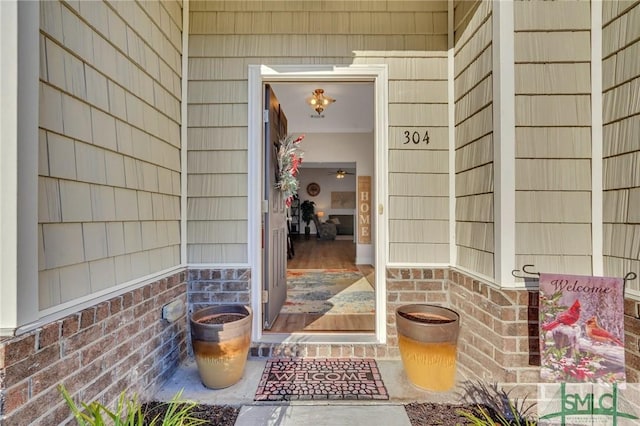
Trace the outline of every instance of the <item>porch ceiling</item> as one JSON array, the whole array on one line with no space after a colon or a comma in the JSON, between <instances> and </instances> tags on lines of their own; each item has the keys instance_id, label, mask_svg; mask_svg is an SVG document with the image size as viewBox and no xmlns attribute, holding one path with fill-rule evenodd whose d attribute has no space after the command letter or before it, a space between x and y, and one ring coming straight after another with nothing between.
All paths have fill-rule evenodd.
<instances>
[{"instance_id":1,"label":"porch ceiling","mask_svg":"<svg viewBox=\"0 0 640 426\"><path fill-rule=\"evenodd\" d=\"M372 82L351 82L347 83L325 82L310 83L306 82L271 83L271 85L288 119L288 129L290 133L372 133L374 124L374 87ZM331 104L320 117L305 101L317 87L324 89L327 96L336 99L335 103Z\"/></svg>"}]
</instances>

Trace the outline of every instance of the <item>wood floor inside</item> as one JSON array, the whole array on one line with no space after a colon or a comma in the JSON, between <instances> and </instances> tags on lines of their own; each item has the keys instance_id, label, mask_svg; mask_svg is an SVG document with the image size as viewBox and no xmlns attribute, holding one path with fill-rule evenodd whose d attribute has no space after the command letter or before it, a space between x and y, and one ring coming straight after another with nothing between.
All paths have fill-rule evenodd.
<instances>
[{"instance_id":1,"label":"wood floor inside","mask_svg":"<svg viewBox=\"0 0 640 426\"><path fill-rule=\"evenodd\" d=\"M308 240L303 236L293 240L294 255L292 259L288 260L287 269L352 269L356 268L366 277L372 280L374 269L373 265L355 265L356 246L352 239L338 239L330 241L321 241L312 234ZM265 333L285 333L289 334L302 333L329 333L333 332L342 333L348 332L371 333L375 332L375 314L348 313L343 315L326 315L314 313L297 313L295 314L280 314L270 330L265 330ZM375 283L370 281L372 285L375 290Z\"/></svg>"}]
</instances>

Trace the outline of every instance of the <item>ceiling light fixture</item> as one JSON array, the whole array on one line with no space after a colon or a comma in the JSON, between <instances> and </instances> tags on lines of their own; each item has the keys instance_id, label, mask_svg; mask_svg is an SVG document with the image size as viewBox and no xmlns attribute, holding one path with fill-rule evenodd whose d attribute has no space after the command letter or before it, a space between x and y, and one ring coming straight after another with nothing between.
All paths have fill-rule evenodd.
<instances>
[{"instance_id":1,"label":"ceiling light fixture","mask_svg":"<svg viewBox=\"0 0 640 426\"><path fill-rule=\"evenodd\" d=\"M346 175L353 175L354 173L346 171L340 168L335 172L329 172L328 174L330 175L335 174L335 176L337 179L341 179L345 178Z\"/></svg>"},{"instance_id":2,"label":"ceiling light fixture","mask_svg":"<svg viewBox=\"0 0 640 426\"><path fill-rule=\"evenodd\" d=\"M306 100L310 107L316 111L320 115L330 104L335 102L336 100L325 95L323 89L318 88L313 91L311 96L306 99Z\"/></svg>"}]
</instances>

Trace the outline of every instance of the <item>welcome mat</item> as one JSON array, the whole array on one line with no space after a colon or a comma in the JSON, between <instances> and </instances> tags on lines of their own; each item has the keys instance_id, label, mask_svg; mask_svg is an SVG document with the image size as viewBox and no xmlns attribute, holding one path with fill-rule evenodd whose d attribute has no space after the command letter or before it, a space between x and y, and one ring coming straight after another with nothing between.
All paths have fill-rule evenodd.
<instances>
[{"instance_id":1,"label":"welcome mat","mask_svg":"<svg viewBox=\"0 0 640 426\"><path fill-rule=\"evenodd\" d=\"M320 400L388 400L389 396L376 363L375 359L345 358L276 358L268 360L258 386L254 401Z\"/></svg>"}]
</instances>

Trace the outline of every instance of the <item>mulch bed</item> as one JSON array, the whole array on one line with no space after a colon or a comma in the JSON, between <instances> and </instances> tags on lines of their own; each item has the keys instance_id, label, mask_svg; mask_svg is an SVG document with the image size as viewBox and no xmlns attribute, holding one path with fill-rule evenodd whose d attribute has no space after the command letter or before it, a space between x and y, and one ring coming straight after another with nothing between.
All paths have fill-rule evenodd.
<instances>
[{"instance_id":1,"label":"mulch bed","mask_svg":"<svg viewBox=\"0 0 640 426\"><path fill-rule=\"evenodd\" d=\"M422 403L415 402L405 405L405 409L410 420L412 426L434 426L438 425L443 426L455 426L468 424L468 421L462 416L458 414L458 410L463 409L476 413L476 410L471 406L448 404ZM195 418L206 420L205 426L233 426L238 416L240 408L236 407L215 405L197 405L192 409L191 413ZM167 405L159 402L150 402L143 405L145 412L145 422L143 426L147 426L154 417L165 412Z\"/></svg>"},{"instance_id":2,"label":"mulch bed","mask_svg":"<svg viewBox=\"0 0 640 426\"><path fill-rule=\"evenodd\" d=\"M192 417L206 421L203 426L233 426L239 414L240 408L224 405L212 405L198 404L191 409L190 413ZM148 426L157 415L161 420L169 407L167 403L154 401L143 404L142 408L145 421L142 426Z\"/></svg>"},{"instance_id":3,"label":"mulch bed","mask_svg":"<svg viewBox=\"0 0 640 426\"><path fill-rule=\"evenodd\" d=\"M426 403L421 403L414 402L404 406L412 426L423 426L427 425L434 426L438 425L445 426L457 426L470 424L469 419L457 413L462 410L473 414L481 418L480 414L475 406L467 405L446 404Z\"/></svg>"}]
</instances>

